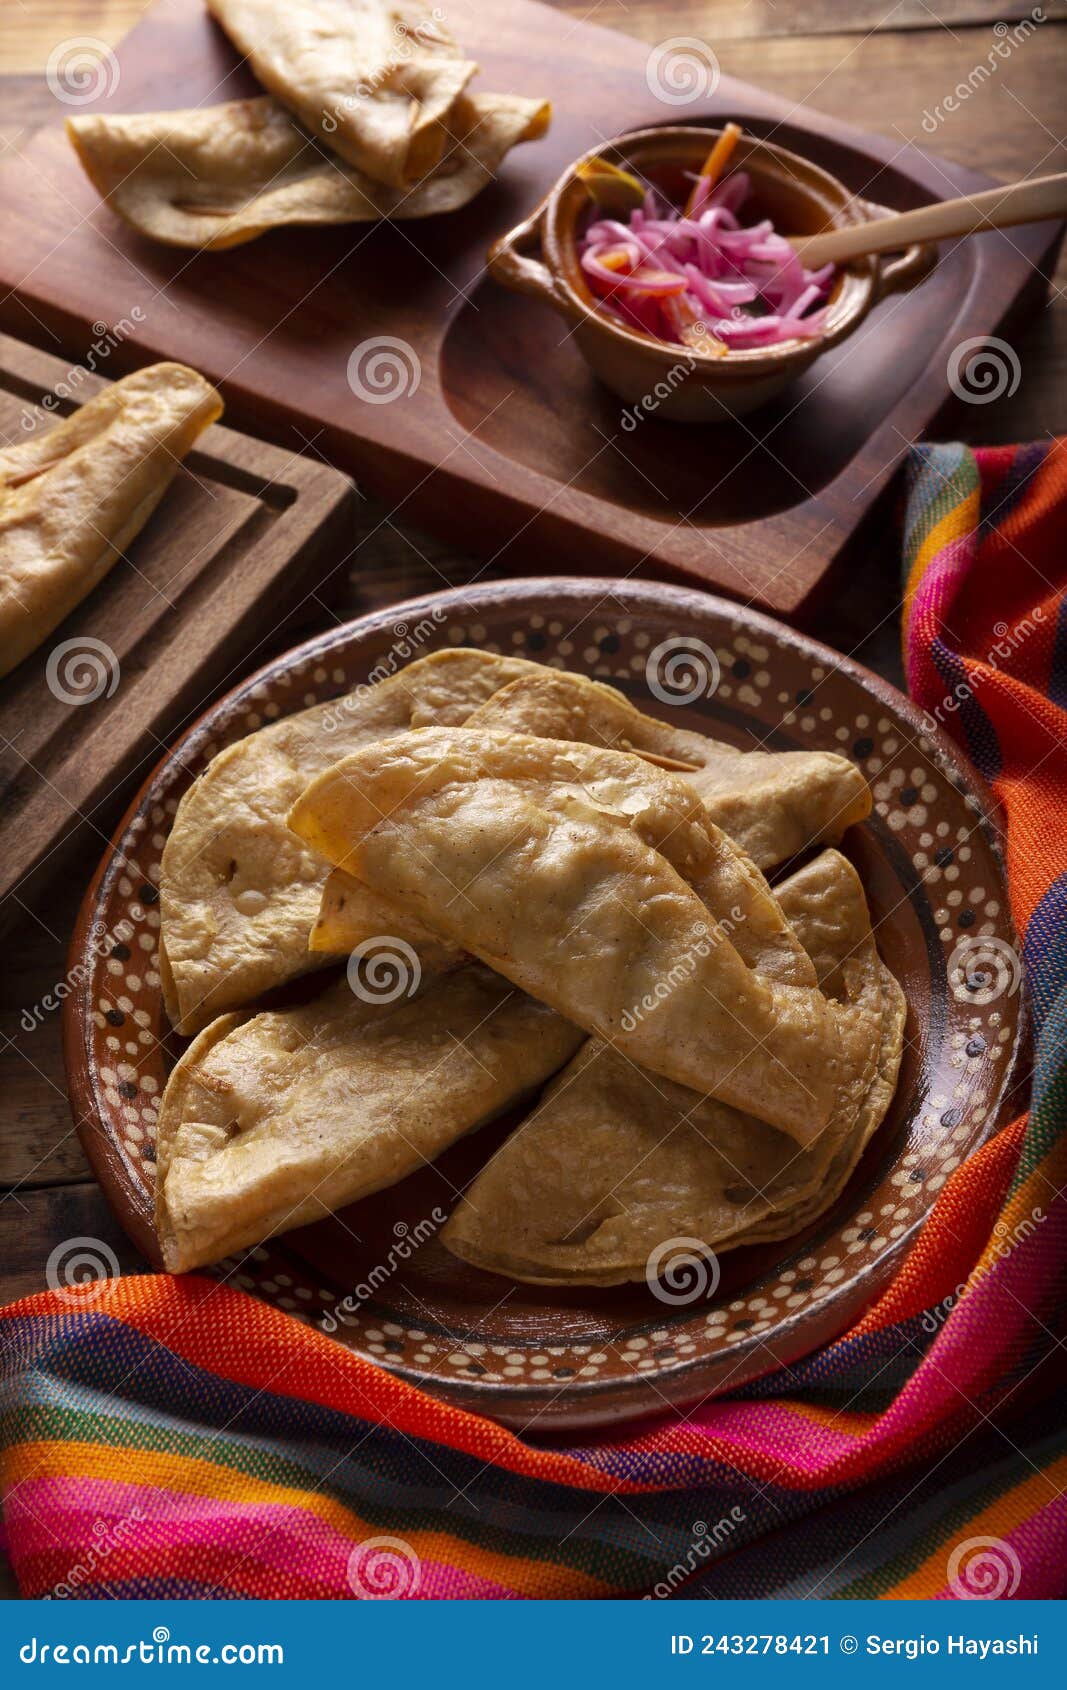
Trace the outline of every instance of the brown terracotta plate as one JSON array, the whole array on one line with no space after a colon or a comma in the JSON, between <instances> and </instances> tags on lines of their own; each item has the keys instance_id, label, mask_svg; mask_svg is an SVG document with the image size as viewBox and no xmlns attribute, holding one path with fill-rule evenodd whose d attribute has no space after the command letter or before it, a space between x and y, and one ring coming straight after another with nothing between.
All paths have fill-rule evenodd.
<instances>
[{"instance_id":1,"label":"brown terracotta plate","mask_svg":"<svg viewBox=\"0 0 1067 1690\"><path fill-rule=\"evenodd\" d=\"M380 664L400 664L435 647L461 643L518 654L613 681L645 709L746 746L829 748L855 758L873 785L875 814L844 843L865 881L882 955L904 986L909 1006L906 1050L895 1104L843 1197L829 1216L790 1243L746 1248L724 1256L717 1290L684 1275L668 1301L643 1285L608 1291L535 1289L469 1268L449 1256L436 1234L456 1195L512 1123L500 1123L470 1137L421 1173L325 1222L286 1235L219 1270L241 1285L435 1393L520 1428L547 1430L631 1417L725 1391L811 1351L843 1329L894 1273L952 1170L990 1135L1006 1102L1024 1041L1020 969L988 797L966 759L893 688L830 650L761 616L693 591L645 583L552 579L457 590L395 607L306 644L266 667L208 711L157 769L129 811L88 892L71 957L85 975L66 1007L67 1062L73 1105L87 1153L124 1226L152 1258L153 1129L160 1095L179 1044L168 1034L156 965L160 853L179 798L213 753L272 718L342 693ZM670 657L679 684L700 686L690 704L661 702Z\"/></svg>"}]
</instances>

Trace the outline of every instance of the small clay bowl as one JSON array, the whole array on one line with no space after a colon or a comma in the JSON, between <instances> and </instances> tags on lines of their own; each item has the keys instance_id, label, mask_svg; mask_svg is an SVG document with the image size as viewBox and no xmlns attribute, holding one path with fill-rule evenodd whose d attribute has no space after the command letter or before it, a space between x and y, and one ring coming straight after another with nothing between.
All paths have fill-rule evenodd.
<instances>
[{"instance_id":1,"label":"small clay bowl","mask_svg":"<svg viewBox=\"0 0 1067 1690\"><path fill-rule=\"evenodd\" d=\"M714 128L680 126L634 131L591 150L568 168L531 216L493 244L488 257L488 272L502 285L554 306L572 327L577 346L600 379L626 402L672 421L709 421L747 413L766 403L856 329L877 302L890 293L910 288L928 274L937 252L930 244L912 246L897 257L869 256L840 269L832 287L825 330L816 338L720 355L662 341L612 320L599 306L579 265L578 244L585 226L599 214L576 172L584 162L600 156L661 188L672 204L683 204L691 183L685 172L697 173L721 132ZM745 134L738 142L729 166L750 174L753 187L744 208L746 222L770 218L781 234L803 236L890 215L886 208L854 196L840 180L796 153Z\"/></svg>"}]
</instances>

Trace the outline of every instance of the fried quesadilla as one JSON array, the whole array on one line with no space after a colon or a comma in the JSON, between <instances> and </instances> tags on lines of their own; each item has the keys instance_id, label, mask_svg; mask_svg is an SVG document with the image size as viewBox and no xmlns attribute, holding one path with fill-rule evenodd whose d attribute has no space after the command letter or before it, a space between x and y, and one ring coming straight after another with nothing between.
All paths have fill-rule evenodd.
<instances>
[{"instance_id":1,"label":"fried quesadilla","mask_svg":"<svg viewBox=\"0 0 1067 1690\"><path fill-rule=\"evenodd\" d=\"M159 363L113 383L55 426L0 450L0 675L6 674L41 643L108 572L149 519L195 440L224 410L220 395L198 372L177 363Z\"/></svg>"},{"instance_id":2,"label":"fried quesadilla","mask_svg":"<svg viewBox=\"0 0 1067 1690\"><path fill-rule=\"evenodd\" d=\"M184 1272L323 1216L402 1178L533 1090L570 1058L582 1038L580 1031L488 970L471 966L427 984L420 994L391 1005L364 1002L343 979L307 1006L245 1018L222 1016L195 1039L170 1076L162 1103L157 1134L157 1227L168 1271Z\"/></svg>"},{"instance_id":3,"label":"fried quesadilla","mask_svg":"<svg viewBox=\"0 0 1067 1690\"><path fill-rule=\"evenodd\" d=\"M197 1032L222 1011L236 1008L289 979L323 965L323 956L307 952L308 938L317 917L328 866L286 828L286 813L313 777L359 747L426 724L459 723L500 686L532 666L521 660L456 649L430 654L392 676L331 703L315 706L262 728L219 753L181 801L163 854L161 878L161 965L168 1015L182 1034Z\"/></svg>"},{"instance_id":4,"label":"fried quesadilla","mask_svg":"<svg viewBox=\"0 0 1067 1690\"><path fill-rule=\"evenodd\" d=\"M473 954L639 1064L757 1114L805 1145L821 1132L862 1064L869 1034L861 1019L811 986L780 983L754 972L728 934L753 934L742 913L732 927L719 886L749 888L752 909L780 932L788 927L757 871L739 859L685 781L628 753L474 729L427 729L354 754L315 780L290 812L289 824L314 850L379 893L407 905L437 936Z\"/></svg>"},{"instance_id":5,"label":"fried quesadilla","mask_svg":"<svg viewBox=\"0 0 1067 1690\"><path fill-rule=\"evenodd\" d=\"M825 1212L837 1198L892 1099L902 1046L904 1003L900 989L877 957L863 893L855 872L841 855L829 850L779 888L782 906L818 970L819 985L867 1019L871 1034L870 1059L857 1109L841 1112L806 1150L754 1116L640 1070L599 1040L589 1040L482 1171L446 1225L442 1240L455 1254L479 1266L531 1283L610 1285L645 1277L652 1252L672 1238L696 1239L717 1252L755 1241L789 1236Z\"/></svg>"},{"instance_id":6,"label":"fried quesadilla","mask_svg":"<svg viewBox=\"0 0 1067 1690\"><path fill-rule=\"evenodd\" d=\"M681 774L697 789L710 816L760 868L769 868L813 845L840 838L844 830L870 813L870 791L860 771L845 758L826 752L743 752L705 736L643 715L616 689L568 672L534 668L494 693L465 724L628 751ZM376 932L400 933L418 949L427 936L413 931L413 918L400 908L389 910L388 901L373 895L343 870L334 870L325 884L321 909L309 942L313 951L346 951Z\"/></svg>"},{"instance_id":7,"label":"fried quesadilla","mask_svg":"<svg viewBox=\"0 0 1067 1690\"><path fill-rule=\"evenodd\" d=\"M619 691L583 676L546 669L517 679L492 697L477 713L477 725L545 738L577 741L634 752L682 774L699 793L713 821L735 840L763 871L815 845L838 841L847 828L869 815L872 796L860 770L846 758L825 751L743 751L699 733L643 714Z\"/></svg>"},{"instance_id":8,"label":"fried quesadilla","mask_svg":"<svg viewBox=\"0 0 1067 1690\"><path fill-rule=\"evenodd\" d=\"M310 133L321 136L340 157L377 182L404 188L437 165L443 150L443 123L478 66L464 57L440 17L417 0L287 0L282 8L273 0L208 0L208 6L266 91L293 113Z\"/></svg>"},{"instance_id":9,"label":"fried quesadilla","mask_svg":"<svg viewBox=\"0 0 1067 1690\"><path fill-rule=\"evenodd\" d=\"M553 1077L553 1083L476 1179L443 1237L460 1258L529 1283L613 1285L645 1277L660 1245L685 1237L716 1251L793 1236L834 1203L892 1101L902 1049L905 1000L877 954L861 883L845 858L828 849L773 890L745 846L768 868L838 834L869 811L867 784L848 761L828 753L744 753L640 712L616 689L527 662L455 648L251 735L217 756L180 805L162 867L161 973L183 1030L350 950L349 976L299 1008L223 1015L205 1028L176 1066L163 1099L158 1136L158 1227L169 1269L200 1266L392 1184ZM411 963L410 998L363 989L359 971L380 949Z\"/></svg>"},{"instance_id":10,"label":"fried quesadilla","mask_svg":"<svg viewBox=\"0 0 1067 1690\"><path fill-rule=\"evenodd\" d=\"M123 116L95 113L69 118L66 129L87 175L111 209L139 232L170 245L216 250L242 244L277 226L365 223L381 218L416 219L451 212L468 203L493 178L506 153L518 143L539 138L547 129L550 112L546 103L513 95L460 96L442 126L443 152L431 172L415 184L389 187L335 156L305 133L275 100L266 96L189 110Z\"/></svg>"}]
</instances>

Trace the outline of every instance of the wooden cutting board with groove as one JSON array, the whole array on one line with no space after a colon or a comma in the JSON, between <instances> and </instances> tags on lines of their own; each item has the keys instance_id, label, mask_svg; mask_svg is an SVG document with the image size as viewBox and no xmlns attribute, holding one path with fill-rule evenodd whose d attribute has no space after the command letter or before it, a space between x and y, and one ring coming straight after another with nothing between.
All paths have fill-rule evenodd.
<instances>
[{"instance_id":1,"label":"wooden cutting board with groove","mask_svg":"<svg viewBox=\"0 0 1067 1690\"><path fill-rule=\"evenodd\" d=\"M656 98L646 45L586 23L573 23L532 0L450 0L447 24L481 68L474 88L552 97L555 118L547 139L514 150L497 180L460 213L419 223L279 232L229 252L202 255L160 247L130 232L96 199L59 127L68 105L0 175L5 240L0 251L1 318L24 334L52 333L76 353L93 319L113 321L139 307L145 320L115 355L125 368L162 354L195 363L223 387L231 417L295 450L307 441L413 520L500 567L683 576L796 618L807 615L846 546L854 553L907 443L929 428L949 398L948 359L963 340L998 332L1013 311L1033 308L1045 292L1041 272L1062 231L1056 224L983 235L945 250L935 274L911 295L885 300L857 334L822 360L781 400L735 426L686 427L647 420L631 433L621 427L620 405L595 382L554 314L495 287L483 274L489 243L527 213L570 160L602 139L638 125L732 119L811 157L865 196L899 209L989 186L988 178L723 77L712 94L683 104ZM115 112L177 108L256 92L254 82L199 0L159 0L118 50L118 78L97 107ZM347 378L353 349L386 335L406 343L400 396L387 405L358 400Z\"/></svg>"},{"instance_id":2,"label":"wooden cutting board with groove","mask_svg":"<svg viewBox=\"0 0 1067 1690\"><path fill-rule=\"evenodd\" d=\"M265 644L340 559L353 524L354 491L346 477L312 457L299 457L217 425L205 433L178 472L153 516L108 575L60 626L0 684L0 931L8 925L61 866L75 840L97 838L101 850L124 800L170 742L221 692L240 681L268 655ZM0 334L0 440L13 441L65 414L93 395L106 386L104 380Z\"/></svg>"}]
</instances>

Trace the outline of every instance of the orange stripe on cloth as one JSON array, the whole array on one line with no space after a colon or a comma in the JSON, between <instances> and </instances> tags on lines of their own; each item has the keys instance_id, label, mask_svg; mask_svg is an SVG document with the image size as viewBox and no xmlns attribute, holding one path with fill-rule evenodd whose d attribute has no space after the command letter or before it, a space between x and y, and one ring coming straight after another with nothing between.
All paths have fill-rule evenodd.
<instances>
[{"instance_id":1,"label":"orange stripe on cloth","mask_svg":"<svg viewBox=\"0 0 1067 1690\"><path fill-rule=\"evenodd\" d=\"M378 1530L374 1523L320 1492L261 1480L245 1472L184 1455L78 1441L44 1441L19 1446L8 1455L16 1486L29 1478L113 1480L119 1460L131 1463L138 1484L176 1493L251 1505L289 1506L297 1513L312 1514L354 1542L365 1540ZM467 1537L429 1530L407 1529L405 1538L422 1560L461 1564L468 1573L511 1589L520 1588L538 1598L564 1597L597 1598L616 1594L613 1587L570 1566L485 1550Z\"/></svg>"},{"instance_id":2,"label":"orange stripe on cloth","mask_svg":"<svg viewBox=\"0 0 1067 1690\"><path fill-rule=\"evenodd\" d=\"M863 1314L849 1333L853 1338L880 1331L919 1315L942 1300L966 1280L989 1237L989 1214L998 1213L1014 1174L1027 1123L1025 1115L1004 1128L951 1175L897 1275L880 1298Z\"/></svg>"},{"instance_id":3,"label":"orange stripe on cloth","mask_svg":"<svg viewBox=\"0 0 1067 1690\"><path fill-rule=\"evenodd\" d=\"M980 518L980 492L977 487L968 496L944 515L924 538L913 563L905 586L903 628L907 630L914 594L930 563L951 542L974 531Z\"/></svg>"},{"instance_id":4,"label":"orange stripe on cloth","mask_svg":"<svg viewBox=\"0 0 1067 1690\"><path fill-rule=\"evenodd\" d=\"M194 1276L159 1276L102 1282L93 1307L144 1334L194 1366L250 1388L313 1403L395 1429L420 1440L436 1441L521 1475L558 1484L563 1483L595 1492L645 1493L660 1489L656 1484L621 1479L564 1454L527 1446L506 1429L431 1397L340 1346L335 1339L300 1323L295 1327L301 1341L294 1346L293 1317L217 1282ZM53 1293L39 1293L0 1310L0 1319L69 1312L69 1305ZM207 1303L213 1302L212 1319L200 1319Z\"/></svg>"},{"instance_id":5,"label":"orange stripe on cloth","mask_svg":"<svg viewBox=\"0 0 1067 1690\"><path fill-rule=\"evenodd\" d=\"M954 1546L959 1539L982 1538L1004 1539L1014 1530L1021 1527L1067 1487L1067 1455L1063 1455L1043 1470L1033 1472L1010 1490L1000 1494L979 1514L968 1517L965 1528L953 1527L912 1574L881 1593L882 1599L907 1599L930 1598L945 1590L949 1583L947 1546Z\"/></svg>"},{"instance_id":6,"label":"orange stripe on cloth","mask_svg":"<svg viewBox=\"0 0 1067 1690\"><path fill-rule=\"evenodd\" d=\"M1013 813L1015 824L1004 844L1005 860L1012 892L1012 908L1017 932L1021 932L1049 888L1048 843L1064 825L1064 765L1067 760L1067 750L1062 749L1049 755L1041 753L1042 761L1033 768L993 780L995 796Z\"/></svg>"}]
</instances>

